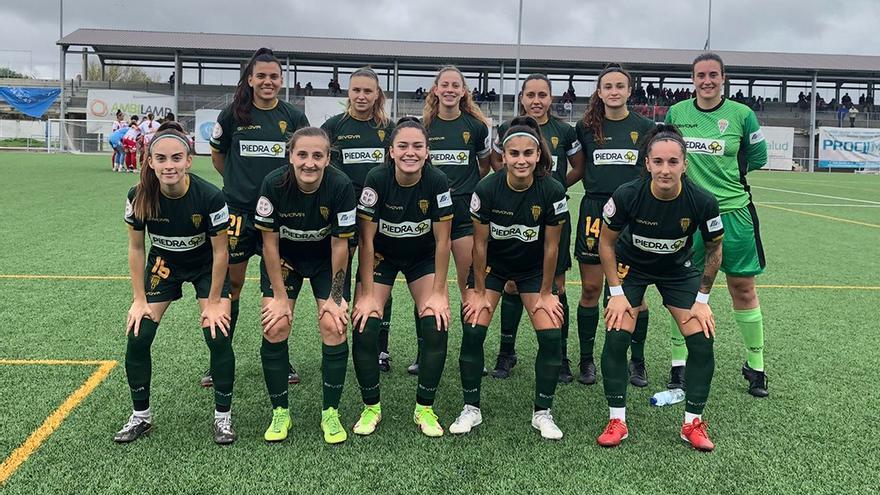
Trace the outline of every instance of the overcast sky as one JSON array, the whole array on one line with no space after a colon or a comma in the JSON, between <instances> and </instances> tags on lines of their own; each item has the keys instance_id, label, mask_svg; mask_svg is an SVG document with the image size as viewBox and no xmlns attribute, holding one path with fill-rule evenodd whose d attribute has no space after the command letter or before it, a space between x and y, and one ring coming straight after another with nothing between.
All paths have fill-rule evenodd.
<instances>
[{"instance_id":1,"label":"overcast sky","mask_svg":"<svg viewBox=\"0 0 880 495\"><path fill-rule=\"evenodd\" d=\"M63 33L68 34L79 28L101 28L364 38L410 40L516 43L517 0L411 0L407 1L309 0L265 0L261 2L232 2L225 0L68 0L64 2ZM880 49L877 21L880 17L880 0L713 0L712 49L879 55ZM531 44L701 49L705 41L709 0L558 0L554 1L524 1L522 43ZM3 0L0 6L0 65L45 78L58 78L59 0ZM70 55L67 60L69 78L81 71L81 57Z\"/></svg>"}]
</instances>

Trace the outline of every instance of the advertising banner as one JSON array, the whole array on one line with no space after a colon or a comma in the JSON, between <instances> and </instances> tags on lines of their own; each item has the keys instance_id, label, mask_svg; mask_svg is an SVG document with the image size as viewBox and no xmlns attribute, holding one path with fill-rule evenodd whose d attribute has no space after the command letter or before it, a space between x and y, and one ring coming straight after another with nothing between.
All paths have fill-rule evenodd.
<instances>
[{"instance_id":1,"label":"advertising banner","mask_svg":"<svg viewBox=\"0 0 880 495\"><path fill-rule=\"evenodd\" d=\"M134 114L142 119L148 113L152 113L157 121L162 119L167 113L171 112L174 105L174 97L168 95L144 92L117 90L88 90L86 111L88 133L108 133L112 130L106 126L106 121L114 121L117 110L121 110L125 115L126 121Z\"/></svg>"},{"instance_id":2,"label":"advertising banner","mask_svg":"<svg viewBox=\"0 0 880 495\"><path fill-rule=\"evenodd\" d=\"M200 155L207 154L211 152L209 141L210 142L213 127L221 111L216 109L197 109L195 112L195 127L194 131L195 137L195 152Z\"/></svg>"},{"instance_id":3,"label":"advertising banner","mask_svg":"<svg viewBox=\"0 0 880 495\"><path fill-rule=\"evenodd\" d=\"M782 170L791 171L793 164L794 128L790 127L761 127L767 145L768 155L768 162L764 169L775 170Z\"/></svg>"},{"instance_id":4,"label":"advertising banner","mask_svg":"<svg viewBox=\"0 0 880 495\"><path fill-rule=\"evenodd\" d=\"M880 129L862 128L819 127L819 161L818 166L823 168L880 169Z\"/></svg>"}]
</instances>

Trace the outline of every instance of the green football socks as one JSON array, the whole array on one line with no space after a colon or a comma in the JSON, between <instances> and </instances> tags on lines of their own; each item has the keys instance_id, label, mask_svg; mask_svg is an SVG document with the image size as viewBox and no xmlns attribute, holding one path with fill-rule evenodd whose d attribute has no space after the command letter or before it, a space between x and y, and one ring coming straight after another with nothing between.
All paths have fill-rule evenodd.
<instances>
[{"instance_id":1,"label":"green football socks","mask_svg":"<svg viewBox=\"0 0 880 495\"><path fill-rule=\"evenodd\" d=\"M763 318L760 307L755 308L743 310L734 310L734 318L742 336L743 341L747 349L747 359L749 367L760 372L764 370L764 360L763 355L764 339Z\"/></svg>"},{"instance_id":2,"label":"green football socks","mask_svg":"<svg viewBox=\"0 0 880 495\"><path fill-rule=\"evenodd\" d=\"M672 366L683 366L688 356L688 349L685 343L685 339L682 335L674 316L670 315L668 331L672 346L671 351L671 358Z\"/></svg>"}]
</instances>

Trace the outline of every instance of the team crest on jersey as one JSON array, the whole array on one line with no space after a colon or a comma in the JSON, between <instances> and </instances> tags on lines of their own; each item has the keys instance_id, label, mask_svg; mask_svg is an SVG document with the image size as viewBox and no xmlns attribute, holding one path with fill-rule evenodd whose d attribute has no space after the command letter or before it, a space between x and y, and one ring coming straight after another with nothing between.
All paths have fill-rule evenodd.
<instances>
[{"instance_id":1,"label":"team crest on jersey","mask_svg":"<svg viewBox=\"0 0 880 495\"><path fill-rule=\"evenodd\" d=\"M320 206L319 210L322 217L325 221L328 219L329 215L329 208L328 208L324 206Z\"/></svg>"},{"instance_id":2,"label":"team crest on jersey","mask_svg":"<svg viewBox=\"0 0 880 495\"><path fill-rule=\"evenodd\" d=\"M639 134L637 131L633 131L631 132L630 133L630 137L633 145L635 145L637 142L639 138Z\"/></svg>"},{"instance_id":3,"label":"team crest on jersey","mask_svg":"<svg viewBox=\"0 0 880 495\"><path fill-rule=\"evenodd\" d=\"M285 134L288 126L288 124L287 122L282 120L278 122L279 128L283 136Z\"/></svg>"},{"instance_id":4,"label":"team crest on jersey","mask_svg":"<svg viewBox=\"0 0 880 495\"><path fill-rule=\"evenodd\" d=\"M386 134L387 133L383 130L378 130L377 133L380 140L384 142Z\"/></svg>"},{"instance_id":5,"label":"team crest on jersey","mask_svg":"<svg viewBox=\"0 0 880 495\"><path fill-rule=\"evenodd\" d=\"M427 214L427 212L429 205L429 201L424 199L418 200L418 204L420 209L423 214Z\"/></svg>"},{"instance_id":6,"label":"team crest on jersey","mask_svg":"<svg viewBox=\"0 0 880 495\"><path fill-rule=\"evenodd\" d=\"M721 119L717 122L720 133L724 133L725 131L729 125L729 121L725 119Z\"/></svg>"},{"instance_id":7,"label":"team crest on jersey","mask_svg":"<svg viewBox=\"0 0 880 495\"><path fill-rule=\"evenodd\" d=\"M559 138L557 136L553 136L551 139L552 147L553 145L554 151L557 147L559 142Z\"/></svg>"},{"instance_id":8,"label":"team crest on jersey","mask_svg":"<svg viewBox=\"0 0 880 495\"><path fill-rule=\"evenodd\" d=\"M680 225L682 229L683 233L687 231L691 223L691 219L689 218L681 218L680 221Z\"/></svg>"},{"instance_id":9,"label":"team crest on jersey","mask_svg":"<svg viewBox=\"0 0 880 495\"><path fill-rule=\"evenodd\" d=\"M470 138L471 136L470 132L466 131L465 130L462 134L462 137L465 144L469 143Z\"/></svg>"},{"instance_id":10,"label":"team crest on jersey","mask_svg":"<svg viewBox=\"0 0 880 495\"><path fill-rule=\"evenodd\" d=\"M228 241L230 250L235 250L237 246L238 241L238 237L236 236L229 236Z\"/></svg>"},{"instance_id":11,"label":"team crest on jersey","mask_svg":"<svg viewBox=\"0 0 880 495\"><path fill-rule=\"evenodd\" d=\"M531 212L534 220L537 221L542 211L540 206L535 205L531 207Z\"/></svg>"},{"instance_id":12,"label":"team crest on jersey","mask_svg":"<svg viewBox=\"0 0 880 495\"><path fill-rule=\"evenodd\" d=\"M195 228L198 229L200 226L202 219L202 215L198 214L192 214L191 219Z\"/></svg>"},{"instance_id":13,"label":"team crest on jersey","mask_svg":"<svg viewBox=\"0 0 880 495\"><path fill-rule=\"evenodd\" d=\"M150 289L151 291L155 290L160 280L160 276L156 275L152 275L150 281Z\"/></svg>"}]
</instances>

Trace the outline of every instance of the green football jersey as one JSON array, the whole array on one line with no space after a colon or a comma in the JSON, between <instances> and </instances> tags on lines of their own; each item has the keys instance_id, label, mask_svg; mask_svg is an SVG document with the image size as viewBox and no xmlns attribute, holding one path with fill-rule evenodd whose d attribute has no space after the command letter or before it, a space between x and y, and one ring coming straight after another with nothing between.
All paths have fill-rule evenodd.
<instances>
[{"instance_id":1,"label":"green football jersey","mask_svg":"<svg viewBox=\"0 0 880 495\"><path fill-rule=\"evenodd\" d=\"M493 273L507 279L529 276L542 273L544 248L545 226L562 225L567 217L568 209L564 186L550 176L536 177L532 185L524 191L516 191L508 185L506 173L492 173L480 181L470 200L470 213L474 220L490 227L487 251L487 265Z\"/></svg>"},{"instance_id":2,"label":"green football jersey","mask_svg":"<svg viewBox=\"0 0 880 495\"><path fill-rule=\"evenodd\" d=\"M429 136L429 148L431 163L448 176L451 191L453 196L470 196L480 179L478 160L487 157L491 151L490 135L488 127L485 123L469 114L463 113L454 120L447 121L437 117L432 120L430 125L427 129Z\"/></svg>"},{"instance_id":3,"label":"green football jersey","mask_svg":"<svg viewBox=\"0 0 880 495\"><path fill-rule=\"evenodd\" d=\"M724 229L716 199L708 192L693 183L687 176L683 176L680 193L673 200L662 200L655 197L651 190L651 177L636 179L623 185L616 190L603 208L603 219L610 229L621 232L616 245L616 254L619 262L631 267L642 273L663 278L673 278L696 270L691 263L693 252L693 236L699 229L703 239L717 240L724 235Z\"/></svg>"},{"instance_id":4,"label":"green football jersey","mask_svg":"<svg viewBox=\"0 0 880 495\"><path fill-rule=\"evenodd\" d=\"M187 189L183 196L176 198L169 198L159 193L159 215L155 218L141 219L135 218L132 204L135 196L136 186L129 189L125 208L124 221L136 231L145 231L150 241L150 255L162 256L171 266L194 268L212 264L213 253L209 238L225 230L229 221L229 212L222 193L217 187L193 174L189 174Z\"/></svg>"},{"instance_id":5,"label":"green football jersey","mask_svg":"<svg viewBox=\"0 0 880 495\"><path fill-rule=\"evenodd\" d=\"M331 159L331 164L344 172L350 179L358 196L362 189L368 172L377 165L385 163L390 137L395 127L394 123L390 122L383 127L378 127L373 120L363 121L356 119L347 112L330 117L321 127L329 136L332 148Z\"/></svg>"},{"instance_id":6,"label":"green football jersey","mask_svg":"<svg viewBox=\"0 0 880 495\"><path fill-rule=\"evenodd\" d=\"M409 261L422 259L433 258L435 253L435 241L432 227L434 222L450 221L453 216L453 205L447 178L442 172L429 165L424 167L421 179L416 184L407 187L401 186L396 182L394 165L384 165L375 168L368 173L365 184L359 199L358 216L378 224L378 229L374 239L374 251L386 258L405 264Z\"/></svg>"},{"instance_id":7,"label":"green football jersey","mask_svg":"<svg viewBox=\"0 0 880 495\"><path fill-rule=\"evenodd\" d=\"M540 125L542 135L550 150L552 157L552 176L565 186L568 169L568 158L581 150L581 144L577 137L574 127L551 115L546 123ZM510 120L498 126L496 139L493 144L493 150L500 155L504 152L501 147L501 139L510 127Z\"/></svg>"},{"instance_id":8,"label":"green football jersey","mask_svg":"<svg viewBox=\"0 0 880 495\"><path fill-rule=\"evenodd\" d=\"M252 105L250 110L251 124L241 125L236 122L232 104L221 112L213 129L210 144L214 150L225 155L223 191L230 206L238 210L253 213L262 181L268 173L286 164L288 160L286 145L291 135L300 128L310 126L306 116L289 103L279 100L272 109L264 110Z\"/></svg>"},{"instance_id":9,"label":"green football jersey","mask_svg":"<svg viewBox=\"0 0 880 495\"><path fill-rule=\"evenodd\" d=\"M715 195L719 202L721 213L746 207L752 200L746 178L747 172L763 167L767 162L767 145L755 113L745 105L725 99L714 109L704 110L697 108L696 99L676 103L668 111L665 122L676 125L683 135L687 144L688 176L698 185Z\"/></svg>"},{"instance_id":10,"label":"green football jersey","mask_svg":"<svg viewBox=\"0 0 880 495\"><path fill-rule=\"evenodd\" d=\"M282 167L270 173L263 181L254 218L257 229L279 233L279 249L281 257L293 264L295 268L303 267L306 272L331 260L331 250L330 237L347 238L353 236L356 228L355 196L350 180L342 171L332 167L327 167L320 185L316 191L305 193L299 189L291 167Z\"/></svg>"},{"instance_id":11,"label":"green football jersey","mask_svg":"<svg viewBox=\"0 0 880 495\"><path fill-rule=\"evenodd\" d=\"M602 129L605 139L604 145L598 141L592 129L587 128L581 119L576 125L576 132L585 154L585 170L582 182L587 196L596 199L606 199L621 185L639 177L644 169L644 160L639 158L640 148L647 133L655 126L654 122L630 110L628 117L618 121L603 119Z\"/></svg>"}]
</instances>

